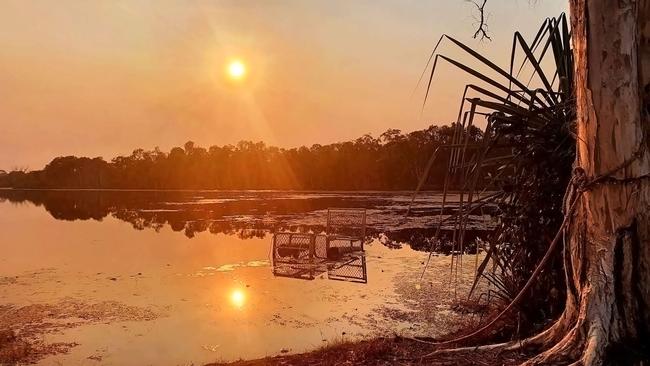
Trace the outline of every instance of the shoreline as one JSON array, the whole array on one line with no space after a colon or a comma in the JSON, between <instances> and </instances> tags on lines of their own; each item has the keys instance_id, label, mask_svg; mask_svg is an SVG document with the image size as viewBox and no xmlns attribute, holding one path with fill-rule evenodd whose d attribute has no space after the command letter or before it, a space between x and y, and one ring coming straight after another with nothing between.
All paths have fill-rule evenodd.
<instances>
[{"instance_id":1,"label":"shoreline","mask_svg":"<svg viewBox=\"0 0 650 366\"><path fill-rule=\"evenodd\" d=\"M400 190L315 190L311 189L307 190L291 189L166 189L144 188L49 188L45 187L41 188L13 187L0 187L0 190L13 191L73 191L122 192L203 192L226 193L246 192L255 193L321 193L344 194L380 194L384 193L397 194L413 194L415 190L398 189ZM444 189L427 189L418 191L418 195L429 193L442 193ZM463 191L457 190L447 190L447 194L459 194ZM495 191L487 190L483 194L488 194Z\"/></svg>"},{"instance_id":2,"label":"shoreline","mask_svg":"<svg viewBox=\"0 0 650 366\"><path fill-rule=\"evenodd\" d=\"M435 346L423 343L411 338L400 337L396 335L392 337L382 337L357 341L346 341L321 347L308 352L288 355L270 356L257 359L210 363L203 366L305 366L309 365L330 366L344 365L367 366L380 366L399 365L403 366L420 365L451 365L464 366L487 365L504 365L519 364L527 359L527 354L516 352L483 351L479 353L471 351L442 355L429 356L429 354L436 350Z\"/></svg>"}]
</instances>

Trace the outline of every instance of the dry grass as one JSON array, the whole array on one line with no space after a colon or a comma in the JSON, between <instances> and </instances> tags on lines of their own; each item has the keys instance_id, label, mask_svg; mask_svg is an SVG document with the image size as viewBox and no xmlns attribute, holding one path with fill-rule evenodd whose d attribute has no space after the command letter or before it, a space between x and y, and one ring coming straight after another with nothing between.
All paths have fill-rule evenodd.
<instances>
[{"instance_id":1,"label":"dry grass","mask_svg":"<svg viewBox=\"0 0 650 366\"><path fill-rule=\"evenodd\" d=\"M227 365L232 366L293 365L297 366L326 365L376 365L380 366L395 365L434 365L438 366L447 365L506 365L515 364L526 359L524 355L514 353L504 354L485 352L478 353L470 352L462 354L439 356L432 358L422 359L422 357L434 350L433 346L411 339L396 336L392 338L380 338L355 342L344 342L331 345L303 354L269 357L255 360L243 361L238 361L231 363L216 363L205 366L220 366Z\"/></svg>"}]
</instances>

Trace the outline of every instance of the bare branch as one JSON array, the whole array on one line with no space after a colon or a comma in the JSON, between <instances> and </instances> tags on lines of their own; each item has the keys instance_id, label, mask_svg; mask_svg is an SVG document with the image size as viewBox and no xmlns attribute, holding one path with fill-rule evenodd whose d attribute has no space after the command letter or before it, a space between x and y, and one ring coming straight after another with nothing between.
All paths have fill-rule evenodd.
<instances>
[{"instance_id":1,"label":"bare branch","mask_svg":"<svg viewBox=\"0 0 650 366\"><path fill-rule=\"evenodd\" d=\"M480 37L480 40L485 40L483 39L492 40L491 39L488 33L488 25L486 19L485 7L488 0L482 0L482 3L480 3L475 0L465 0L475 5L478 11L479 15L479 19L477 19L478 26L473 36L475 39Z\"/></svg>"}]
</instances>

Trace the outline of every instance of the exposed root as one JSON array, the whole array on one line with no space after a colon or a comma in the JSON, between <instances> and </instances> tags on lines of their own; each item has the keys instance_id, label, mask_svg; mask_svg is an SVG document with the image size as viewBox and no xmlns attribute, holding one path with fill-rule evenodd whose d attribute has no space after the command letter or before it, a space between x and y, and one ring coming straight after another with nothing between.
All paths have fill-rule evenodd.
<instances>
[{"instance_id":1,"label":"exposed root","mask_svg":"<svg viewBox=\"0 0 650 366\"><path fill-rule=\"evenodd\" d=\"M439 349L419 357L419 359L425 359L438 356L447 356L457 354L481 352L511 352L520 351L528 353L548 349L547 351L542 353L527 361L524 365L537 365L545 363L556 363L561 360L574 360L580 356L575 355L575 351L583 345L583 337L579 327L574 320L575 316L573 304L571 300L569 300L565 311L560 318L547 329L527 339L486 345ZM440 346L441 342L432 342L420 339L412 339L418 342L433 345Z\"/></svg>"},{"instance_id":2,"label":"exposed root","mask_svg":"<svg viewBox=\"0 0 650 366\"><path fill-rule=\"evenodd\" d=\"M607 342L606 335L601 326L592 326L588 338L584 347L584 352L581 360L581 364L587 366L598 365L602 365L604 361Z\"/></svg>"},{"instance_id":3,"label":"exposed root","mask_svg":"<svg viewBox=\"0 0 650 366\"><path fill-rule=\"evenodd\" d=\"M537 350L558 341L566 332L570 324L566 321L567 317L563 315L560 319L547 329L538 334L527 339L479 346L473 346L444 349L439 349L423 356L420 358L427 358L435 356L446 355L469 352L494 351L504 351L511 352L521 350L525 350L530 351ZM433 345L440 345L438 343L415 339L420 342Z\"/></svg>"},{"instance_id":4,"label":"exposed root","mask_svg":"<svg viewBox=\"0 0 650 366\"><path fill-rule=\"evenodd\" d=\"M579 360L573 363L569 364L569 366L584 366L583 362L581 361L583 360Z\"/></svg>"},{"instance_id":5,"label":"exposed root","mask_svg":"<svg viewBox=\"0 0 650 366\"><path fill-rule=\"evenodd\" d=\"M517 345L512 342L506 342L504 343L493 344L478 346L462 347L447 349L440 349L423 356L421 358L425 358L442 355L448 355L452 354L469 352L492 351L497 351L506 349L510 346Z\"/></svg>"},{"instance_id":6,"label":"exposed root","mask_svg":"<svg viewBox=\"0 0 650 366\"><path fill-rule=\"evenodd\" d=\"M512 342L513 345L504 349L507 351L513 351L521 349L534 350L542 350L560 341L575 324L575 316L573 304L571 299L568 299L566 308L558 320L545 330L524 340Z\"/></svg>"},{"instance_id":7,"label":"exposed root","mask_svg":"<svg viewBox=\"0 0 650 366\"><path fill-rule=\"evenodd\" d=\"M552 347L523 363L522 366L527 366L560 364L579 360L582 354L584 346L584 335L583 326L580 322L568 332L565 337Z\"/></svg>"}]
</instances>

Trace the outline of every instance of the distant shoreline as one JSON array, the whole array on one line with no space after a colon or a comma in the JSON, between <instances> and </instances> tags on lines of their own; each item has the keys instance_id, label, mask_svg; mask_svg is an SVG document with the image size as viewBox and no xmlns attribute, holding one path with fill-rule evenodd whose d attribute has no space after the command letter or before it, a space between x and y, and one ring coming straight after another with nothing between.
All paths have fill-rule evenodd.
<instances>
[{"instance_id":1,"label":"distant shoreline","mask_svg":"<svg viewBox=\"0 0 650 366\"><path fill-rule=\"evenodd\" d=\"M100 188L26 188L0 187L0 190L25 191L86 191L109 192L221 192L225 193L234 192L249 192L272 193L282 193L286 192L301 193L323 193L360 194L364 193L373 194L389 193L394 194L413 194L414 190L294 190L288 189L284 190L272 189L267 190L261 189L148 189L144 188L140 189ZM418 196L427 193L438 193L442 194L444 190L422 190L418 192ZM448 190L447 194L458 194L462 191L454 190ZM486 190L484 193L488 193L493 191Z\"/></svg>"}]
</instances>

